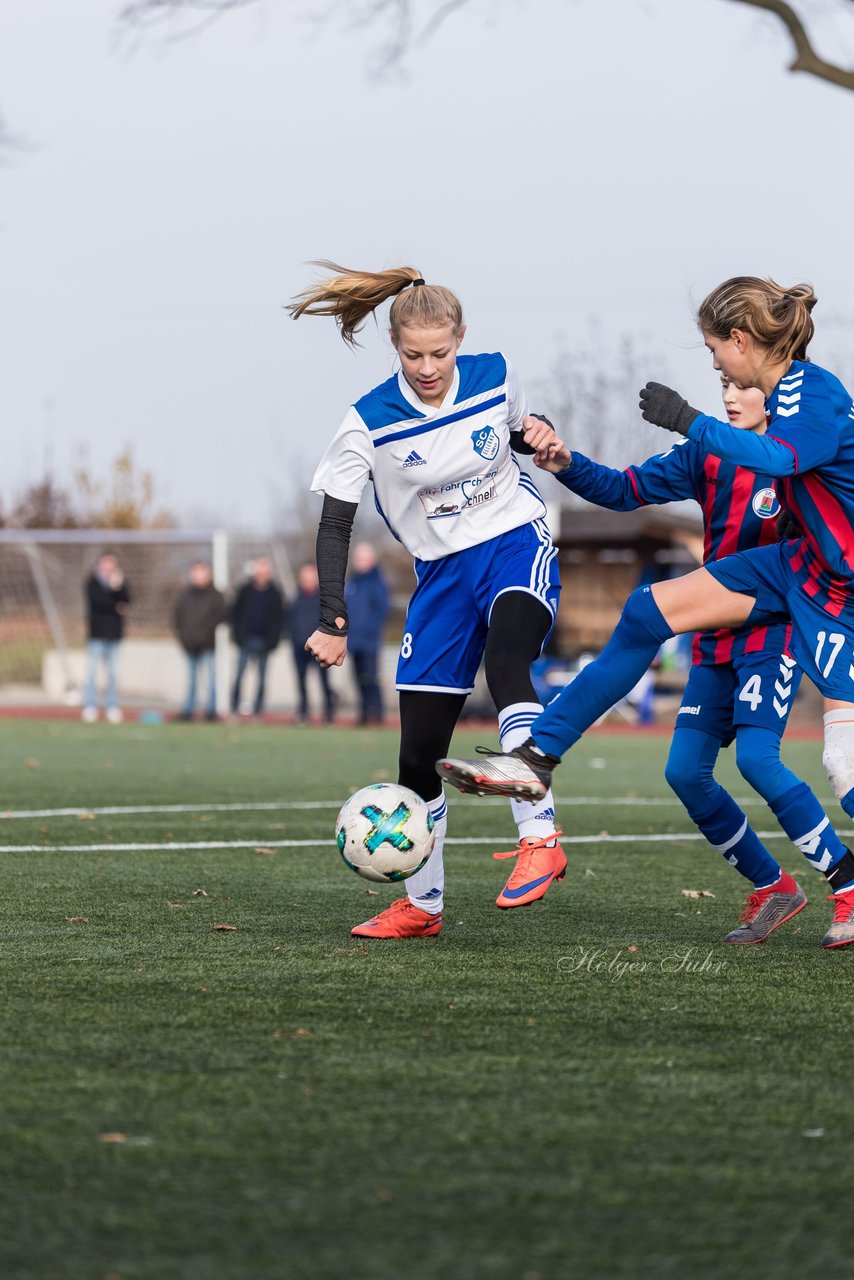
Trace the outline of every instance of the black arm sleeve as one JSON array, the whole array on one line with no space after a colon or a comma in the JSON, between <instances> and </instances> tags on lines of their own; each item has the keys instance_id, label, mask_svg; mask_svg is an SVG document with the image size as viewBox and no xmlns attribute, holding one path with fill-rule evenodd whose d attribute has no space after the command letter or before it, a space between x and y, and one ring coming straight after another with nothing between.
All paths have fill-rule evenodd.
<instances>
[{"instance_id":1,"label":"black arm sleeve","mask_svg":"<svg viewBox=\"0 0 854 1280\"><path fill-rule=\"evenodd\" d=\"M344 599L344 582L349 550L351 532L358 504L347 502L325 495L316 543L316 555L320 592L320 620L318 629L324 633L338 636L348 634L348 617ZM345 619L345 626L338 627L335 620L340 617Z\"/></svg>"},{"instance_id":2,"label":"black arm sleeve","mask_svg":"<svg viewBox=\"0 0 854 1280\"><path fill-rule=\"evenodd\" d=\"M535 449L525 441L522 431L514 431L510 433L510 449L516 453L524 455L531 455L535 453ZM545 415L539 414L533 414L529 416L537 418L553 428L553 424Z\"/></svg>"},{"instance_id":3,"label":"black arm sleeve","mask_svg":"<svg viewBox=\"0 0 854 1280\"><path fill-rule=\"evenodd\" d=\"M512 431L509 440L511 450L516 453L526 455L534 455L535 449L525 441L521 431Z\"/></svg>"}]
</instances>

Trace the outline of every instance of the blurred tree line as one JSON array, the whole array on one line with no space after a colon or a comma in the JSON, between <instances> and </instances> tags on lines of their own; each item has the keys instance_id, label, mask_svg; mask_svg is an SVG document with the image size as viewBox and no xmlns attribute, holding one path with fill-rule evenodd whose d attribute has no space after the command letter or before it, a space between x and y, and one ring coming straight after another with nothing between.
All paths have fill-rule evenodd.
<instances>
[{"instance_id":1,"label":"blurred tree line","mask_svg":"<svg viewBox=\"0 0 854 1280\"><path fill-rule=\"evenodd\" d=\"M86 460L81 461L67 485L60 484L49 471L11 500L7 509L0 508L0 527L24 529L71 529L80 528L135 529L174 527L176 521L170 512L158 506L152 474L140 468L134 457L132 446L128 445L112 461L105 477L97 477Z\"/></svg>"}]
</instances>

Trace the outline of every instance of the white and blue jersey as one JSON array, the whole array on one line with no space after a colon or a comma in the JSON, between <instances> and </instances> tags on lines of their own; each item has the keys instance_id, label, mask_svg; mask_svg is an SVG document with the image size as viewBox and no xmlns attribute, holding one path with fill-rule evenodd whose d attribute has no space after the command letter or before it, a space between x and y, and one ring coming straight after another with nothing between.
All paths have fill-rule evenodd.
<instances>
[{"instance_id":1,"label":"white and blue jersey","mask_svg":"<svg viewBox=\"0 0 854 1280\"><path fill-rule=\"evenodd\" d=\"M418 585L409 606L398 669L398 688L467 693L472 691L494 600L506 591L524 591L538 598L554 620L559 590L557 555L544 520L545 505L532 479L522 471L510 447L511 433L520 432L527 408L520 382L502 353L458 356L453 382L440 406L424 404L400 372L353 404L320 462L312 482L312 491L357 504L369 479L373 485L376 504L392 533L413 554Z\"/></svg>"},{"instance_id":2,"label":"white and blue jersey","mask_svg":"<svg viewBox=\"0 0 854 1280\"><path fill-rule=\"evenodd\" d=\"M368 481L372 480L377 507L394 535L417 559L429 561L472 547L545 515L545 505L530 477L522 472L510 447L510 432L520 431L527 408L519 380L502 354L459 356L452 384L441 406L425 405L400 372L373 390L352 406L320 462L312 482L312 491L357 504Z\"/></svg>"}]
</instances>

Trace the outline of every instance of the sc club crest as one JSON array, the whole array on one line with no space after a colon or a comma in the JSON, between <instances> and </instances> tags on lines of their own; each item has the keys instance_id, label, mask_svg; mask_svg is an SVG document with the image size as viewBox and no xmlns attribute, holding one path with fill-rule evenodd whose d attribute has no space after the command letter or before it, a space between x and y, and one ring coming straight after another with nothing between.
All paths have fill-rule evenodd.
<instances>
[{"instance_id":1,"label":"sc club crest","mask_svg":"<svg viewBox=\"0 0 854 1280\"><path fill-rule=\"evenodd\" d=\"M487 461L493 460L498 453L500 442L498 435L490 425L471 433L474 451Z\"/></svg>"},{"instance_id":2,"label":"sc club crest","mask_svg":"<svg viewBox=\"0 0 854 1280\"><path fill-rule=\"evenodd\" d=\"M781 506L774 487L766 487L757 491L752 500L752 509L761 520L774 518L781 512Z\"/></svg>"}]
</instances>

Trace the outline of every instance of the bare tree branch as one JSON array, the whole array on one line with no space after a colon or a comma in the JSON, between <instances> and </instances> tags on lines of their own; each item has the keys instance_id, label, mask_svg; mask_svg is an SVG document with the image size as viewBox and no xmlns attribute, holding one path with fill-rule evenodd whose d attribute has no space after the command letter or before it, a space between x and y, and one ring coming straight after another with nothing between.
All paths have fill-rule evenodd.
<instances>
[{"instance_id":1,"label":"bare tree branch","mask_svg":"<svg viewBox=\"0 0 854 1280\"><path fill-rule=\"evenodd\" d=\"M854 70L845 69L827 61L819 56L815 50L800 18L791 5L782 0L734 0L732 1L770 12L780 19L788 31L795 46L796 55L788 70L794 72L804 72L850 91L854 91Z\"/></svg>"},{"instance_id":2,"label":"bare tree branch","mask_svg":"<svg viewBox=\"0 0 854 1280\"><path fill-rule=\"evenodd\" d=\"M29 145L24 138L13 133L8 127L4 118L0 114L0 167L10 162L13 156L29 149Z\"/></svg>"},{"instance_id":3,"label":"bare tree branch","mask_svg":"<svg viewBox=\"0 0 854 1280\"><path fill-rule=\"evenodd\" d=\"M437 0L431 15L420 26L416 12L416 0L331 0L310 17L317 26L339 15L350 28L387 27L388 33L372 61L372 70L382 75L400 69L407 55L414 47L432 39L452 14L468 6L472 0ZM126 27L144 31L179 17L196 18L182 34L193 35L231 11L251 7L259 0L126 0L119 12L119 22ZM854 93L854 71L824 59L816 52L800 16L793 5L783 0L732 0L775 15L784 25L795 45L795 58L788 68L793 72L803 72Z\"/></svg>"},{"instance_id":4,"label":"bare tree branch","mask_svg":"<svg viewBox=\"0 0 854 1280\"><path fill-rule=\"evenodd\" d=\"M164 25L179 16L189 16L189 24L175 39L198 35L230 12L255 5L258 0L126 0L118 14L119 25L130 31L143 32Z\"/></svg>"},{"instance_id":5,"label":"bare tree branch","mask_svg":"<svg viewBox=\"0 0 854 1280\"><path fill-rule=\"evenodd\" d=\"M420 32L419 42L426 42L431 39L453 12L468 5L469 0L445 0Z\"/></svg>"}]
</instances>

